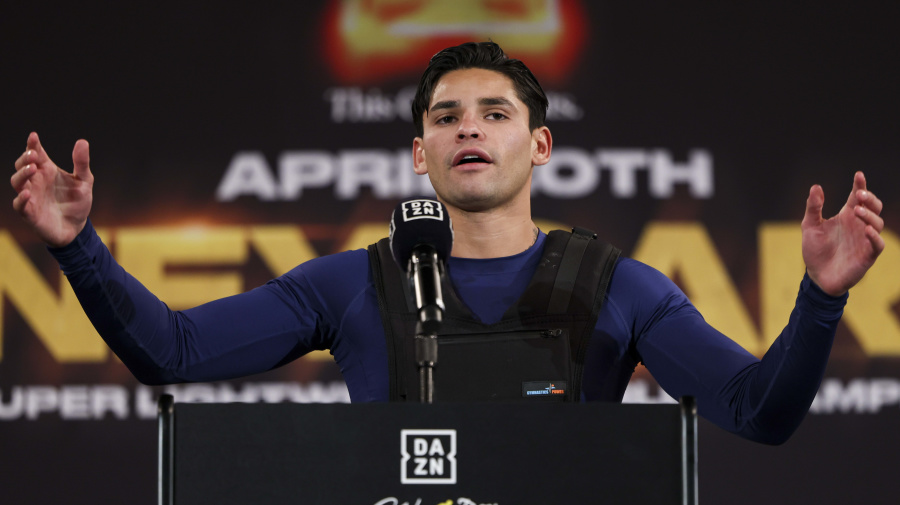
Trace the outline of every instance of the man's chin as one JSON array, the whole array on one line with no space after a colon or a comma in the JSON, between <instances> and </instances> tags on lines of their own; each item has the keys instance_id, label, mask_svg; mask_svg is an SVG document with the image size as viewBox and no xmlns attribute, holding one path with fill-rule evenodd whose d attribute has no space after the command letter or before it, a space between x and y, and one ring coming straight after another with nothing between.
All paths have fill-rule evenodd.
<instances>
[{"instance_id":1,"label":"man's chin","mask_svg":"<svg viewBox=\"0 0 900 505\"><path fill-rule=\"evenodd\" d=\"M488 211L501 206L504 202L498 200L497 196L490 194L470 194L452 195L446 197L438 195L438 199L447 205L458 209L465 212L475 213Z\"/></svg>"}]
</instances>

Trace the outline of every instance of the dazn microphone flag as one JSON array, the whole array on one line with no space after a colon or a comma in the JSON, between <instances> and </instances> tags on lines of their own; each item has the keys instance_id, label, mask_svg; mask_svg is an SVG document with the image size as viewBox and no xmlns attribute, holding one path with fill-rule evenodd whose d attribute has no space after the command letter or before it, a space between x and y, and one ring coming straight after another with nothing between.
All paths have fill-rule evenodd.
<instances>
[{"instance_id":1,"label":"dazn microphone flag","mask_svg":"<svg viewBox=\"0 0 900 505\"><path fill-rule=\"evenodd\" d=\"M452 248L453 236L452 224L444 206L436 200L424 199L416 199L402 202L397 206L393 212L390 224L390 242L392 254L395 260L404 271L408 271L409 261L414 249L420 246L431 246L435 251L440 261L445 262L449 256Z\"/></svg>"}]
</instances>

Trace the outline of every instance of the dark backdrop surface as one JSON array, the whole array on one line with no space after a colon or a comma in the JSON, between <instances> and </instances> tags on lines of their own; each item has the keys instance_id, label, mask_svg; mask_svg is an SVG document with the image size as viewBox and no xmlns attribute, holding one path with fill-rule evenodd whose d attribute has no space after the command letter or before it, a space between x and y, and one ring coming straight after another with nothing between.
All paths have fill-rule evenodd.
<instances>
[{"instance_id":1,"label":"dark backdrop surface","mask_svg":"<svg viewBox=\"0 0 900 505\"><path fill-rule=\"evenodd\" d=\"M0 151L10 173L30 131L38 131L53 160L70 170L70 152L77 138L89 139L96 184L92 219L119 260L176 310L254 287L308 258L363 246L386 233L390 212L399 199L427 190L411 173L408 97L427 60L437 49L466 40L491 38L532 67L551 97L554 162L536 170L533 211L543 230L576 224L590 229L677 280L710 322L759 356L784 324L800 279L799 226L810 184L825 187L827 215L836 214L849 191L854 170L865 170L870 187L885 203L887 249L872 274L852 292L821 391L804 425L784 447L765 447L746 442L705 423L701 425L700 496L704 503L896 503L900 416L900 243L897 239L900 135L898 4L894 2L757 2L741 5L690 2L484 1L445 11L439 2L411 0L391 2L296 2L294 6L258 4L206 7L178 3L147 6L26 3L5 6L0 17L0 63L3 67ZM163 389L140 386L80 317L53 260L8 206L0 214L0 497L2 503L152 503L156 500L154 399ZM271 372L233 382L169 387L180 401L347 401L339 371L326 353L303 358ZM638 369L626 401L661 401L665 398L645 370Z\"/></svg>"}]
</instances>

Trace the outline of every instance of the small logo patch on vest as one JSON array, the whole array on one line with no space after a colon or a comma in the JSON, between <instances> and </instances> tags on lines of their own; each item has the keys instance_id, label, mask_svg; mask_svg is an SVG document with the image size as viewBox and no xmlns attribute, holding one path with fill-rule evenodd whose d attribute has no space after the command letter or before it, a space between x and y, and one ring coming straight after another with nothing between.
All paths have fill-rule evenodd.
<instances>
[{"instance_id":1,"label":"small logo patch on vest","mask_svg":"<svg viewBox=\"0 0 900 505\"><path fill-rule=\"evenodd\" d=\"M523 397L537 397L560 396L564 396L566 392L567 384L565 381L531 381L522 383L522 391Z\"/></svg>"}]
</instances>

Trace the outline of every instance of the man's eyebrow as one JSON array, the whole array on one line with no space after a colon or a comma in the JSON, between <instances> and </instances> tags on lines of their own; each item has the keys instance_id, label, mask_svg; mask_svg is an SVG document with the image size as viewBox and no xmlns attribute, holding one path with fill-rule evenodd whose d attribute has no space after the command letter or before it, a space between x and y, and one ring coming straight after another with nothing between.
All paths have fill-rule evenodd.
<instances>
[{"instance_id":1,"label":"man's eyebrow","mask_svg":"<svg viewBox=\"0 0 900 505\"><path fill-rule=\"evenodd\" d=\"M492 106L501 105L513 108L516 108L514 103L508 99L504 97L486 97L478 100L479 104L483 106Z\"/></svg>"},{"instance_id":2,"label":"man's eyebrow","mask_svg":"<svg viewBox=\"0 0 900 505\"><path fill-rule=\"evenodd\" d=\"M485 97L478 100L479 105L484 106L495 106L500 105L510 107L514 109L516 108L515 104L510 100L501 96L499 97ZM458 100L446 100L437 102L429 109L429 112L433 112L438 110L453 109L461 106L461 102Z\"/></svg>"},{"instance_id":3,"label":"man's eyebrow","mask_svg":"<svg viewBox=\"0 0 900 505\"><path fill-rule=\"evenodd\" d=\"M458 108L460 105L460 100L447 100L445 101L440 101L436 103L431 107L429 111L433 112L437 110Z\"/></svg>"}]
</instances>

